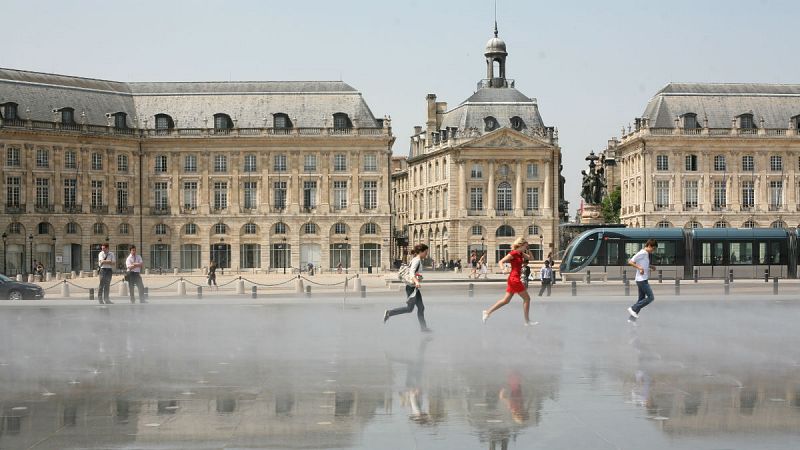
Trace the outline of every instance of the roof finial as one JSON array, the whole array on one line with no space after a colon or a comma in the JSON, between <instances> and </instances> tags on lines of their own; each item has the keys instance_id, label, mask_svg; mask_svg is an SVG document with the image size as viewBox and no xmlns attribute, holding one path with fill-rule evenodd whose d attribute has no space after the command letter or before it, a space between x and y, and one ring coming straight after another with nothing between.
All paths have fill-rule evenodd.
<instances>
[{"instance_id":1,"label":"roof finial","mask_svg":"<svg viewBox=\"0 0 800 450\"><path fill-rule=\"evenodd\" d=\"M494 35L496 39L498 37L497 18L497 0L495 0L494 3Z\"/></svg>"},{"instance_id":2,"label":"roof finial","mask_svg":"<svg viewBox=\"0 0 800 450\"><path fill-rule=\"evenodd\" d=\"M497 23L495 19L494 30L494 35L496 39L498 36L498 32Z\"/></svg>"}]
</instances>

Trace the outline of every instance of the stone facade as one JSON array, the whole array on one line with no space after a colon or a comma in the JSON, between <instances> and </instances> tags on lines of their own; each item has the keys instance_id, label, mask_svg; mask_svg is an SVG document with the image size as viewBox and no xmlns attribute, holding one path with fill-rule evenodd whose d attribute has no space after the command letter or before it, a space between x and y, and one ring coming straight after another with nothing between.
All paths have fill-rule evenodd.
<instances>
[{"instance_id":1,"label":"stone facade","mask_svg":"<svg viewBox=\"0 0 800 450\"><path fill-rule=\"evenodd\" d=\"M129 245L136 244L150 269L195 270L208 266L213 257L223 268L285 270L312 265L324 269L386 268L389 263L391 216L388 179L393 138L389 119L374 119L359 93L342 82L168 83L125 84L47 74L3 70L0 79L0 171L4 185L4 213L0 218L0 229L4 230L5 273L27 272L33 258L42 262L48 270L65 271L92 270L99 243L108 240L121 260ZM120 123L116 119L121 110L125 115Z\"/></svg>"},{"instance_id":2,"label":"stone facade","mask_svg":"<svg viewBox=\"0 0 800 450\"><path fill-rule=\"evenodd\" d=\"M643 117L619 139L611 139L605 153L617 162L617 181L622 193L621 222L632 227L732 227L737 228L768 227L794 227L800 223L800 177L800 137L797 132L800 109L800 85L722 84L669 84L650 101Z\"/></svg>"},{"instance_id":3,"label":"stone facade","mask_svg":"<svg viewBox=\"0 0 800 450\"><path fill-rule=\"evenodd\" d=\"M472 253L487 254L487 263L494 264L509 251L514 239L523 235L531 243L534 256L540 259L549 252L558 250L560 149L556 129L543 125L536 100L527 97L514 88L514 81L505 78L506 44L498 38L496 34L486 45L487 79L481 80L475 93L455 108L448 110L446 102L437 102L434 94L427 95L427 119L425 127L416 127L411 139L409 156L404 167L398 166L392 177L396 221L395 234L407 239L410 246L422 241L430 246L430 258L437 262L461 259L465 265Z\"/></svg>"}]
</instances>

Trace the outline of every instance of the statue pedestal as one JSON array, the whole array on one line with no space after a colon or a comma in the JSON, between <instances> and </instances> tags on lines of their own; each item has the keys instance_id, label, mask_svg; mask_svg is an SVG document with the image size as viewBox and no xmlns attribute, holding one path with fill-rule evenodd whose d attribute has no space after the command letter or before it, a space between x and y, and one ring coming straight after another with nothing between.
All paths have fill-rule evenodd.
<instances>
[{"instance_id":1,"label":"statue pedestal","mask_svg":"<svg viewBox=\"0 0 800 450\"><path fill-rule=\"evenodd\" d=\"M601 205L584 205L582 210L581 219L581 224L588 225L596 225L601 224L604 222L601 211Z\"/></svg>"}]
</instances>

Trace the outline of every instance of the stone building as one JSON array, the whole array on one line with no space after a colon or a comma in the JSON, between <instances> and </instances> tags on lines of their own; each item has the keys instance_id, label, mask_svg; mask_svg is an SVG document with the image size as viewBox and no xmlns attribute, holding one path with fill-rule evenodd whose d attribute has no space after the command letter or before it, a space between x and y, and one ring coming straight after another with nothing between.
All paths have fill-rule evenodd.
<instances>
[{"instance_id":1,"label":"stone building","mask_svg":"<svg viewBox=\"0 0 800 450\"><path fill-rule=\"evenodd\" d=\"M800 112L800 85L748 84L687 84L671 83L659 91L649 102L642 117L619 139L610 140L605 153L616 160L622 195L621 222L632 227L715 227L719 228L792 227L800 225L800 177L800 138L797 131Z\"/></svg>"},{"instance_id":2,"label":"stone building","mask_svg":"<svg viewBox=\"0 0 800 450\"><path fill-rule=\"evenodd\" d=\"M433 94L427 95L427 119L425 127L415 127L406 166L393 173L393 190L397 220L395 233L408 239L410 245L422 241L431 247L430 258L436 261L458 259L466 262L472 252L487 253L487 261L492 265L508 252L514 239L521 236L528 238L537 259L557 249L561 189L559 180L561 155L556 129L544 125L536 99L528 97L516 89L514 80L506 78L507 45L498 37L495 27L495 36L488 41L485 50L486 78L479 81L475 93L451 110Z\"/></svg>"},{"instance_id":3,"label":"stone building","mask_svg":"<svg viewBox=\"0 0 800 450\"><path fill-rule=\"evenodd\" d=\"M26 272L33 260L42 261L48 270L65 271L92 270L100 242L109 241L118 255L126 255L129 245L136 243L149 268L192 270L207 266L212 258L225 268L284 270L312 265L323 268L387 267L390 229L389 168L393 138L389 120L375 118L359 92L344 82L182 82L126 83L4 69L0 71L0 145L5 201L0 227L4 232L4 273Z\"/></svg>"}]
</instances>

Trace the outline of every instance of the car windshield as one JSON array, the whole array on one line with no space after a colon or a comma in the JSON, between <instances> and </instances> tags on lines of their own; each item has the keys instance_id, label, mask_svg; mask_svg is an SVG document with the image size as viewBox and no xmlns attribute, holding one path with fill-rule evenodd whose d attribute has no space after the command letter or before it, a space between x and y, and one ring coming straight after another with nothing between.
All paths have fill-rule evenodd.
<instances>
[{"instance_id":1,"label":"car windshield","mask_svg":"<svg viewBox=\"0 0 800 450\"><path fill-rule=\"evenodd\" d=\"M0 281L5 282L12 281L11 279L4 275L0 274Z\"/></svg>"}]
</instances>

